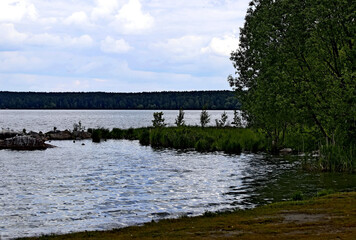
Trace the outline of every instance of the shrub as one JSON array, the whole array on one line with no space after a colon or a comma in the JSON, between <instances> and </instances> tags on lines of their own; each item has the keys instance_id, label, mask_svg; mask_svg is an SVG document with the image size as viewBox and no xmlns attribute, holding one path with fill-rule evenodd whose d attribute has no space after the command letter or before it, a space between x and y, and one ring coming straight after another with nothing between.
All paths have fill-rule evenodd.
<instances>
[{"instance_id":1,"label":"shrub","mask_svg":"<svg viewBox=\"0 0 356 240\"><path fill-rule=\"evenodd\" d=\"M210 121L210 117L205 107L204 107L201 113L200 118L201 127L205 127Z\"/></svg>"},{"instance_id":2,"label":"shrub","mask_svg":"<svg viewBox=\"0 0 356 240\"><path fill-rule=\"evenodd\" d=\"M179 110L179 113L176 119L175 120L175 124L178 126L176 127L184 126L185 124L184 118L184 114L185 114L182 108Z\"/></svg>"},{"instance_id":3,"label":"shrub","mask_svg":"<svg viewBox=\"0 0 356 240\"><path fill-rule=\"evenodd\" d=\"M154 119L152 120L153 126L154 127L163 127L167 125L164 123L165 119L163 117L163 112L154 112L153 115Z\"/></svg>"},{"instance_id":4,"label":"shrub","mask_svg":"<svg viewBox=\"0 0 356 240\"><path fill-rule=\"evenodd\" d=\"M124 134L124 131L118 128L113 128L111 132L110 133L111 137L114 139L122 139Z\"/></svg>"},{"instance_id":5,"label":"shrub","mask_svg":"<svg viewBox=\"0 0 356 240\"><path fill-rule=\"evenodd\" d=\"M317 192L317 196L319 197L324 196L331 194L335 193L334 192L334 190L330 189L324 189L322 190Z\"/></svg>"},{"instance_id":6,"label":"shrub","mask_svg":"<svg viewBox=\"0 0 356 240\"><path fill-rule=\"evenodd\" d=\"M149 145L150 143L150 134L148 129L143 129L139 135L139 140L140 144L144 145L145 146Z\"/></svg>"},{"instance_id":7,"label":"shrub","mask_svg":"<svg viewBox=\"0 0 356 240\"><path fill-rule=\"evenodd\" d=\"M222 150L227 153L230 153L241 154L242 150L241 145L235 140L231 140L227 139L225 142Z\"/></svg>"},{"instance_id":8,"label":"shrub","mask_svg":"<svg viewBox=\"0 0 356 240\"><path fill-rule=\"evenodd\" d=\"M329 171L347 172L351 172L355 171L356 167L356 147L353 145L347 146L349 147L334 145L325 145L320 147L320 155L319 162L322 169L322 170Z\"/></svg>"},{"instance_id":9,"label":"shrub","mask_svg":"<svg viewBox=\"0 0 356 240\"><path fill-rule=\"evenodd\" d=\"M215 118L216 126L219 127L225 127L225 126L227 123L228 116L226 112L224 111L221 116L221 119L220 120L216 119Z\"/></svg>"},{"instance_id":10,"label":"shrub","mask_svg":"<svg viewBox=\"0 0 356 240\"><path fill-rule=\"evenodd\" d=\"M102 137L100 129L94 129L96 130L92 130L92 141L98 143L100 143Z\"/></svg>"},{"instance_id":11,"label":"shrub","mask_svg":"<svg viewBox=\"0 0 356 240\"><path fill-rule=\"evenodd\" d=\"M296 192L293 194L292 199L294 201L300 201L304 199L304 196L302 192L301 191L297 191L299 192Z\"/></svg>"}]
</instances>

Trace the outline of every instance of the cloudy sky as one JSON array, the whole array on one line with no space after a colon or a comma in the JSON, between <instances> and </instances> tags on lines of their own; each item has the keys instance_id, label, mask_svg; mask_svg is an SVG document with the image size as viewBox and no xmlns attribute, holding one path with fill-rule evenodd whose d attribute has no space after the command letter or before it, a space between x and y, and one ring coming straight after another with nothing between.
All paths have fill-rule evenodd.
<instances>
[{"instance_id":1,"label":"cloudy sky","mask_svg":"<svg viewBox=\"0 0 356 240\"><path fill-rule=\"evenodd\" d=\"M234 73L229 57L231 51L237 49L239 29L243 24L249 0L45 0L0 0L0 91L95 91L128 92L175 90L211 90L230 89L226 79L228 75Z\"/></svg>"}]
</instances>

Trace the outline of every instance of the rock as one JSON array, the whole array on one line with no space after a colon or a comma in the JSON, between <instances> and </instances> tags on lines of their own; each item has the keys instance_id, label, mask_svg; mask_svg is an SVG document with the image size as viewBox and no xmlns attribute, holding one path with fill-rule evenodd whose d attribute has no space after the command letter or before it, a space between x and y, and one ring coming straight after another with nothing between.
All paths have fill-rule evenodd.
<instances>
[{"instance_id":1,"label":"rock","mask_svg":"<svg viewBox=\"0 0 356 240\"><path fill-rule=\"evenodd\" d=\"M4 130L0 131L0 139L5 140L6 138L10 138L14 137L18 135L21 135L22 133L11 130L7 130L3 129Z\"/></svg>"},{"instance_id":2,"label":"rock","mask_svg":"<svg viewBox=\"0 0 356 240\"><path fill-rule=\"evenodd\" d=\"M5 140L0 141L0 149L25 150L43 150L54 146L45 143L43 140L39 139L29 136L16 136L14 137L5 139Z\"/></svg>"},{"instance_id":3,"label":"rock","mask_svg":"<svg viewBox=\"0 0 356 240\"><path fill-rule=\"evenodd\" d=\"M27 135L34 138L39 139L44 141L48 139L45 138L45 135L41 132L37 133L37 132L30 131Z\"/></svg>"},{"instance_id":4,"label":"rock","mask_svg":"<svg viewBox=\"0 0 356 240\"><path fill-rule=\"evenodd\" d=\"M46 137L47 136L49 140L72 140L73 138L71 132L67 130L63 131L57 131L55 132L53 131L46 133Z\"/></svg>"},{"instance_id":5,"label":"rock","mask_svg":"<svg viewBox=\"0 0 356 240\"><path fill-rule=\"evenodd\" d=\"M282 149L279 151L281 155L282 154L288 154L292 153L293 150L290 148L285 148L283 149Z\"/></svg>"},{"instance_id":6,"label":"rock","mask_svg":"<svg viewBox=\"0 0 356 240\"><path fill-rule=\"evenodd\" d=\"M91 135L89 132L79 131L75 131L71 132L68 130L64 130L66 131L51 131L46 133L46 137L47 136L49 140L78 140L87 139L91 139Z\"/></svg>"},{"instance_id":7,"label":"rock","mask_svg":"<svg viewBox=\"0 0 356 240\"><path fill-rule=\"evenodd\" d=\"M79 131L73 131L72 135L74 139L75 138L77 140L87 139L91 139L91 134L89 132Z\"/></svg>"}]
</instances>

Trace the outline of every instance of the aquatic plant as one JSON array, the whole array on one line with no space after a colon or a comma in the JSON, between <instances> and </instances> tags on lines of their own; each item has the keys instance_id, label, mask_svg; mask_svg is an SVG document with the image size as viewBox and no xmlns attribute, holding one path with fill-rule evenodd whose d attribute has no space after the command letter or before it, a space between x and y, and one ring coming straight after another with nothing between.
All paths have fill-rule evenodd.
<instances>
[{"instance_id":1,"label":"aquatic plant","mask_svg":"<svg viewBox=\"0 0 356 240\"><path fill-rule=\"evenodd\" d=\"M356 146L351 144L348 146L342 146L332 144L326 145L321 146L320 151L319 163L322 170L327 171L347 172L351 172L356 171Z\"/></svg>"}]
</instances>

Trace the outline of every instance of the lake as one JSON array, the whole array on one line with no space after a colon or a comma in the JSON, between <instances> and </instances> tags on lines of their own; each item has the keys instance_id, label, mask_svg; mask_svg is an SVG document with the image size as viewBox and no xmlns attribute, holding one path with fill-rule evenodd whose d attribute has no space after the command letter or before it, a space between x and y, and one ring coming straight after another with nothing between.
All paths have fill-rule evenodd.
<instances>
[{"instance_id":1,"label":"lake","mask_svg":"<svg viewBox=\"0 0 356 240\"><path fill-rule=\"evenodd\" d=\"M133 128L152 126L153 113L161 110L1 110L0 111L0 128L9 128L15 130L22 131L23 129L35 131L41 131L46 132L51 130L55 127L60 130L73 129L73 124L81 121L82 125L88 128L94 128L103 127L111 129L115 127L124 129ZM200 115L201 111L193 110L184 110L185 114L184 118L187 125L200 125ZM163 117L168 126L175 126L175 120L178 114L179 110L162 110L164 114ZM219 110L209 110L211 122L207 125L215 125L215 119L220 119L223 111ZM233 119L233 111L225 111L228 115L228 120L230 123Z\"/></svg>"},{"instance_id":2,"label":"lake","mask_svg":"<svg viewBox=\"0 0 356 240\"><path fill-rule=\"evenodd\" d=\"M87 141L51 141L57 148L40 151L20 151L0 150L0 157L0 238L3 239L44 234L91 230L104 230L138 224L154 220L178 217L183 215L194 216L202 214L207 211L214 211L241 208L249 208L276 201L290 199L295 192L300 191L308 196L312 196L322 189L347 190L355 190L356 174L320 173L310 173L301 171L297 158L272 157L264 154L252 154L230 155L219 152L213 153L200 153L193 151L179 151L171 149L156 149L140 145L137 141L111 140L97 144ZM80 121L87 127L101 126L110 128L115 127L123 128L147 126L151 124L153 111L39 111L5 110L0 112L0 127L22 130L48 131L55 126L59 129L71 129L74 122ZM186 111L187 122L192 125L198 124L200 111ZM164 111L165 120L172 125L178 111ZM216 119L223 111L209 111ZM233 113L229 112L230 121Z\"/></svg>"}]
</instances>

